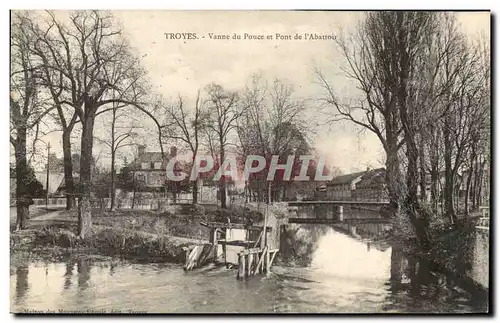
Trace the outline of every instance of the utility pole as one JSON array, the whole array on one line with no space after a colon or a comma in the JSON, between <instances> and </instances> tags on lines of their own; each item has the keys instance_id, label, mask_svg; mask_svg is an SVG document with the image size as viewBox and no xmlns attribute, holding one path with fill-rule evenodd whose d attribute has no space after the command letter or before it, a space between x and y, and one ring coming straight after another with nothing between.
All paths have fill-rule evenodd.
<instances>
[{"instance_id":1,"label":"utility pole","mask_svg":"<svg viewBox=\"0 0 500 323\"><path fill-rule=\"evenodd\" d=\"M47 152L48 150L47 157L47 166L46 185L46 208L48 208L49 189L49 183L50 165L50 147L51 149L50 142L49 142L47 146Z\"/></svg>"}]
</instances>

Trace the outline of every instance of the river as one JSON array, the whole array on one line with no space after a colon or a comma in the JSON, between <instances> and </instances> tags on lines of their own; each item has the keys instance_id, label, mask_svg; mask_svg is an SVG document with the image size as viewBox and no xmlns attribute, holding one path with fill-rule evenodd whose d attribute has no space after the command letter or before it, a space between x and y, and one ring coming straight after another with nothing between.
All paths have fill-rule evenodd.
<instances>
[{"instance_id":1,"label":"river","mask_svg":"<svg viewBox=\"0 0 500 323\"><path fill-rule=\"evenodd\" d=\"M396 286L391 281L391 248L381 251L331 230L319 239L310 266L306 267L273 266L271 275L253 277L244 281L236 281L236 271L222 267L210 267L185 273L179 264L140 264L121 261L89 261L83 258L59 263L46 263L38 262L11 268L10 280L12 312L53 311L106 313L115 312L182 313L280 313L284 312L319 313L439 313L458 313L485 312L486 305L446 279L433 275L434 280L408 282L408 278L403 276L403 283Z\"/></svg>"}]
</instances>

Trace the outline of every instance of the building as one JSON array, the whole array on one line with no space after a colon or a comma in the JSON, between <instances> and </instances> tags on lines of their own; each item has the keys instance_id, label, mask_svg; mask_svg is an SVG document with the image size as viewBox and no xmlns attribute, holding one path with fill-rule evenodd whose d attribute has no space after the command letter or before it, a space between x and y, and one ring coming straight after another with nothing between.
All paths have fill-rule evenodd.
<instances>
[{"instance_id":1,"label":"building","mask_svg":"<svg viewBox=\"0 0 500 323\"><path fill-rule=\"evenodd\" d=\"M377 202L388 201L388 192L386 186L386 172L384 168L380 168L378 169L370 170L364 173L356 184L355 189L352 193L352 200L365 201L375 201Z\"/></svg>"},{"instance_id":2,"label":"building","mask_svg":"<svg viewBox=\"0 0 500 323\"><path fill-rule=\"evenodd\" d=\"M367 172L365 171L363 172L358 172L339 176L335 177L330 181L326 185L326 198L330 200L351 200L352 193L356 188L356 184L360 181L362 176Z\"/></svg>"},{"instance_id":3,"label":"building","mask_svg":"<svg viewBox=\"0 0 500 323\"><path fill-rule=\"evenodd\" d=\"M142 145L138 147L137 157L127 166L134 176L136 183L143 183L145 186L139 189L144 192L155 192L176 191L176 200L188 201L192 199L192 184L189 180L189 173L184 180L179 182L168 181L166 174L166 168L169 161L173 158L177 156L177 147L171 147L167 156L164 159L161 152L146 152L146 146ZM218 187L210 180L205 181L198 178L198 203L213 203L217 201L217 191ZM182 172L189 172L190 166L182 160L175 164L174 173L178 174Z\"/></svg>"},{"instance_id":4,"label":"building","mask_svg":"<svg viewBox=\"0 0 500 323\"><path fill-rule=\"evenodd\" d=\"M144 184L148 189L160 189L166 185L166 166L169 159L177 155L177 149L174 147L171 148L169 158L164 158L160 152L146 152L146 146L142 145L138 147L137 156L128 166L133 175L135 180Z\"/></svg>"},{"instance_id":5,"label":"building","mask_svg":"<svg viewBox=\"0 0 500 323\"><path fill-rule=\"evenodd\" d=\"M64 173L60 172L53 171L49 171L48 182L48 192L49 196L64 196L64 188L65 182ZM35 176L38 181L43 185L43 190L47 191L47 171L42 171L40 172L35 172Z\"/></svg>"}]
</instances>

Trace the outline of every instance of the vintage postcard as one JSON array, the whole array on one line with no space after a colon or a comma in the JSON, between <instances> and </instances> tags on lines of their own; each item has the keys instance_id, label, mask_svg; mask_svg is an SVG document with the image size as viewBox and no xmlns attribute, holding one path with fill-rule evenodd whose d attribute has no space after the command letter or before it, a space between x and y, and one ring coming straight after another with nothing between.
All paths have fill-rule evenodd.
<instances>
[{"instance_id":1,"label":"vintage postcard","mask_svg":"<svg viewBox=\"0 0 500 323\"><path fill-rule=\"evenodd\" d=\"M490 301L491 74L490 11L295 11L39 10L11 10L10 33L10 312L18 314L59 313L115 314L160 313L301 313L446 314L491 312Z\"/></svg>"}]
</instances>

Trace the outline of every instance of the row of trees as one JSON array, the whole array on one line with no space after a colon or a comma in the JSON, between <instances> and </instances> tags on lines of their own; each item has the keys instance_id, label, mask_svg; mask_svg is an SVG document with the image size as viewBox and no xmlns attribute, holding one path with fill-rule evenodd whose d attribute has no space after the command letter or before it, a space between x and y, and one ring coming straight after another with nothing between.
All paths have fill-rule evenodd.
<instances>
[{"instance_id":1,"label":"row of trees","mask_svg":"<svg viewBox=\"0 0 500 323\"><path fill-rule=\"evenodd\" d=\"M62 132L65 184L68 210L75 207L75 196L79 197L78 210L78 235L84 238L91 226L91 193L103 189L93 182L93 153L94 139L108 148L111 157L110 190L112 210L115 206L117 176L115 167L118 154L122 148L136 144L139 139L137 131L145 117L152 121L163 159L167 158L163 149L165 142L178 145L189 152L194 162L200 151L207 152L214 158L216 168L222 163L229 152L239 154L241 161L249 154L261 154L269 161L272 154L285 158L294 151L306 152L310 150L306 137L306 129L302 113L306 106L295 98L292 87L277 79L270 88L262 76L255 76L244 90L230 91L217 84L211 84L199 90L193 103L187 98L180 96L173 102L156 93L150 83L138 57L124 37L117 23L109 13L100 11L80 11L67 14L47 11L43 13L13 12L11 23L12 58L11 63L11 142L15 152L16 164L18 222L15 229L26 229L29 209L29 191L24 183L28 177L27 149L37 143L40 125L49 120ZM79 168L80 179L77 190L73 178L72 139L79 136L80 161ZM111 128L105 137L94 135L94 126L99 115L105 118ZM228 179L224 175L219 183L221 206L226 207L226 183ZM192 184L193 202L197 203L198 181ZM269 195L258 190L259 201ZM285 184L281 183L274 188L284 190ZM237 137L242 149L233 148L238 142ZM195 163L188 163L189 168Z\"/></svg>"},{"instance_id":2,"label":"row of trees","mask_svg":"<svg viewBox=\"0 0 500 323\"><path fill-rule=\"evenodd\" d=\"M490 128L490 69L489 42L471 40L461 30L454 13L432 12L369 12L359 24L354 33L337 38L337 44L346 61L342 69L346 76L355 83L359 91L357 97L341 98L322 70L315 71L326 94L323 99L332 120L347 120L375 134L379 139L386 154L387 183L391 203L395 212L400 208L400 216L408 217L422 249L429 249L429 223L431 214L437 214L439 201L444 204L444 215L454 224L457 218L454 200L461 179L465 179L465 212L468 212L469 200L477 208L490 162L489 148ZM430 208L425 207L427 199L426 192L430 181Z\"/></svg>"},{"instance_id":3,"label":"row of trees","mask_svg":"<svg viewBox=\"0 0 500 323\"><path fill-rule=\"evenodd\" d=\"M149 89L145 72L109 13L95 11L80 11L71 14L67 17L60 13L47 12L40 15L28 12L14 12L11 24L11 46L12 50L11 69L11 142L15 152L17 189L17 210L18 214L17 229L25 228L28 211L27 192L23 180L27 175L26 149L29 132L37 131L42 120L52 114L61 128L63 135L64 169L67 194L68 208L72 208L74 204L73 165L71 158L71 134L76 123L81 124L80 145L80 180L78 222L78 233L82 238L89 231L91 224L91 214L90 199L92 179L92 153L94 134L94 124L97 116L118 106L132 106L146 114L152 116L147 106Z\"/></svg>"},{"instance_id":4,"label":"row of trees","mask_svg":"<svg viewBox=\"0 0 500 323\"><path fill-rule=\"evenodd\" d=\"M280 156L280 163L286 162L288 155L296 154L294 172L297 176L300 167L299 154L310 154L312 150L306 138L309 132L304 114L307 106L299 99L295 98L292 86L278 79L274 80L270 87L262 74L254 74L250 79L245 88L239 91L229 91L216 84L210 84L203 91L199 91L191 108L186 107L186 99L180 96L174 104L162 103L165 119L162 135L168 140L175 140L188 150L194 162L200 150L210 153L214 160L214 169L218 169L228 152L236 154L239 171L243 170L247 155L262 155L267 163L263 170L250 176L246 184L247 196L259 201L268 201L270 195L276 201L280 191L284 196L286 188L292 181L281 181L279 174L272 183L272 194L269 194L269 186L266 180L272 155ZM235 180L222 175L219 185L221 207L226 208L226 180ZM193 203L197 202L197 189L198 181L192 183ZM314 163L311 163L309 175L314 169ZM209 180L213 172L204 175Z\"/></svg>"}]
</instances>

